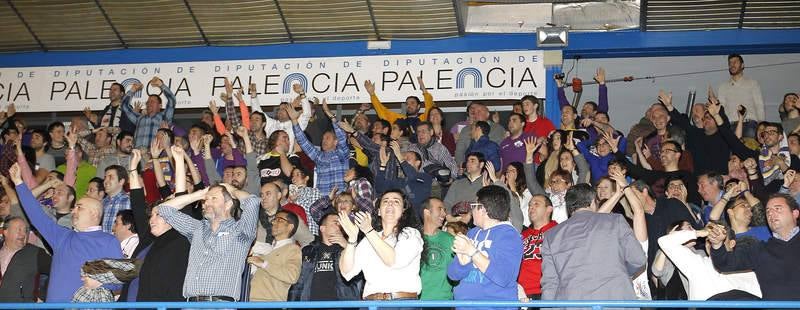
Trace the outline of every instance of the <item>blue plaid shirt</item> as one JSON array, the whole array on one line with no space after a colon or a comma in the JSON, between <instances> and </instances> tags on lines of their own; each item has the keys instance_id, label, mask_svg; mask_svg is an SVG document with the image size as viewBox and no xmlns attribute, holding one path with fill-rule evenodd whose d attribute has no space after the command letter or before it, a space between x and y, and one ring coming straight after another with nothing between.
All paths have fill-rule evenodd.
<instances>
[{"instance_id":1,"label":"blue plaid shirt","mask_svg":"<svg viewBox=\"0 0 800 310\"><path fill-rule=\"evenodd\" d=\"M210 221L206 219L198 220L193 218L166 204L158 208L159 215L177 231L188 239L191 245L183 290L184 297L205 296L227 296L239 300L241 290L248 288L242 286L241 276L245 267L245 262L252 243L256 237L256 231L260 201L258 197L252 195L240 200L242 211L239 221L232 218L222 221L216 231L212 230Z\"/></svg>"},{"instance_id":2,"label":"blue plaid shirt","mask_svg":"<svg viewBox=\"0 0 800 310\"><path fill-rule=\"evenodd\" d=\"M103 231L107 233L112 233L112 229L117 213L121 210L125 210L130 209L130 199L128 194L123 191L121 191L115 195L110 197L108 196L104 197L102 201L103 209L103 216L102 223Z\"/></svg>"},{"instance_id":3,"label":"blue plaid shirt","mask_svg":"<svg viewBox=\"0 0 800 310\"><path fill-rule=\"evenodd\" d=\"M137 127L134 135L136 148L149 147L151 142L155 136L163 120L172 124L176 102L175 96L166 84L162 84L161 88L167 100L166 108L152 116L136 113L133 109L130 102L134 92L129 90L123 98L122 107L125 116Z\"/></svg>"},{"instance_id":4,"label":"blue plaid shirt","mask_svg":"<svg viewBox=\"0 0 800 310\"><path fill-rule=\"evenodd\" d=\"M315 162L316 182L316 188L322 193L329 193L334 186L338 186L339 191L345 190L344 176L349 167L349 149L347 145L347 136L334 120L332 123L338 141L336 149L329 151L322 151L310 142L298 124L294 124L292 128L297 142L309 158Z\"/></svg>"}]
</instances>

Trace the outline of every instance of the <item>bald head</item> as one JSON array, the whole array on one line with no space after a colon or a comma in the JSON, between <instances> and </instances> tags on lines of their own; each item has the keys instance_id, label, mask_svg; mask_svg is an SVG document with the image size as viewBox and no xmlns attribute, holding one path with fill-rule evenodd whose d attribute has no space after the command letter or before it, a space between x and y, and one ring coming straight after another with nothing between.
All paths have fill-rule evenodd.
<instances>
[{"instance_id":1,"label":"bald head","mask_svg":"<svg viewBox=\"0 0 800 310\"><path fill-rule=\"evenodd\" d=\"M103 211L102 204L99 200L88 197L84 197L79 199L72 212L72 223L74 227L80 231L82 231L90 227L100 225Z\"/></svg>"}]
</instances>

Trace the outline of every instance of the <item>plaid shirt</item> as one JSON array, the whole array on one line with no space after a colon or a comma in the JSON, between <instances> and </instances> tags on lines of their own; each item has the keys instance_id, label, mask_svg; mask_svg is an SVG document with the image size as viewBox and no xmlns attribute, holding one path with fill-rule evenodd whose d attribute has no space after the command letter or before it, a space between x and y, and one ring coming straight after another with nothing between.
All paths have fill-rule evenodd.
<instances>
[{"instance_id":1,"label":"plaid shirt","mask_svg":"<svg viewBox=\"0 0 800 310\"><path fill-rule=\"evenodd\" d=\"M252 146L253 150L256 154L258 156L260 156L268 152L268 136L264 136L264 138L263 139L259 139L254 131L250 130L252 131L248 131Z\"/></svg>"},{"instance_id":2,"label":"plaid shirt","mask_svg":"<svg viewBox=\"0 0 800 310\"><path fill-rule=\"evenodd\" d=\"M316 188L305 186L300 187L296 187L296 194L297 198L295 203L300 206L304 209L308 218L308 227L313 235L319 235L319 226L317 222L311 215L311 207L313 203L321 198L322 196L321 192ZM290 187L290 193L295 186L293 183Z\"/></svg>"},{"instance_id":3,"label":"plaid shirt","mask_svg":"<svg viewBox=\"0 0 800 310\"><path fill-rule=\"evenodd\" d=\"M374 195L374 191L371 183L364 178L359 178L361 179L351 181L348 188L343 192L350 192L350 188L355 188L356 197L352 197L354 198L355 207L354 212L363 211L373 215L374 208L373 199ZM337 210L329 210L332 206L332 202L327 195L323 195L310 206L310 214L314 222L318 221L328 212L333 212Z\"/></svg>"},{"instance_id":4,"label":"plaid shirt","mask_svg":"<svg viewBox=\"0 0 800 310\"><path fill-rule=\"evenodd\" d=\"M458 168L454 159L444 145L438 142L434 142L426 147L418 143L409 145L407 150L416 152L420 154L423 160L422 167L423 169L431 164L440 165L450 169L452 178L455 179L458 172Z\"/></svg>"},{"instance_id":5,"label":"plaid shirt","mask_svg":"<svg viewBox=\"0 0 800 310\"><path fill-rule=\"evenodd\" d=\"M241 200L242 215L238 221L232 218L222 221L216 231L212 231L210 220L197 220L185 214L174 208L166 206L159 209L159 214L175 229L189 240L191 245L183 292L184 297L205 296L227 296L238 300L241 292L241 276L244 270L246 260L250 247L256 236L256 227L258 220L258 211L260 207L260 199L252 195Z\"/></svg>"},{"instance_id":6,"label":"plaid shirt","mask_svg":"<svg viewBox=\"0 0 800 310\"><path fill-rule=\"evenodd\" d=\"M234 95L229 95L225 104L226 120L230 121L231 127L234 131L242 125L242 120L241 116L239 112L239 108L235 105L233 99Z\"/></svg>"},{"instance_id":7,"label":"plaid shirt","mask_svg":"<svg viewBox=\"0 0 800 310\"><path fill-rule=\"evenodd\" d=\"M164 83L161 87L163 93L167 99L166 109L157 113L152 116L136 113L133 109L130 102L134 91L129 91L123 98L122 108L125 116L136 125L136 130L134 135L136 148L145 148L149 147L151 142L155 136L163 121L172 123L176 102L175 96L169 88Z\"/></svg>"},{"instance_id":8,"label":"plaid shirt","mask_svg":"<svg viewBox=\"0 0 800 310\"><path fill-rule=\"evenodd\" d=\"M112 156L116 155L116 150L113 143L107 146L102 148L98 148L96 144L85 138L93 133L91 130L85 130L78 133L79 138L78 142L82 147L84 152L87 156L87 161L91 163L93 166L98 167L101 162L108 156ZM112 136L112 141L114 140L113 138L119 131L118 127L111 127L115 129L108 133Z\"/></svg>"},{"instance_id":9,"label":"plaid shirt","mask_svg":"<svg viewBox=\"0 0 800 310\"><path fill-rule=\"evenodd\" d=\"M336 149L329 151L323 151L319 149L308 140L299 125L295 124L292 128L297 142L310 159L315 162L316 182L316 188L323 193L329 193L334 186L338 186L339 191L345 189L344 176L349 167L349 149L347 143L347 136L337 123L333 121L333 127L338 141Z\"/></svg>"},{"instance_id":10,"label":"plaid shirt","mask_svg":"<svg viewBox=\"0 0 800 310\"><path fill-rule=\"evenodd\" d=\"M118 211L130 209L130 199L128 194L123 191L121 191L115 195L110 197L108 196L104 197L102 202L103 206L103 216L102 223L103 231L110 234L112 233L112 228Z\"/></svg>"}]
</instances>

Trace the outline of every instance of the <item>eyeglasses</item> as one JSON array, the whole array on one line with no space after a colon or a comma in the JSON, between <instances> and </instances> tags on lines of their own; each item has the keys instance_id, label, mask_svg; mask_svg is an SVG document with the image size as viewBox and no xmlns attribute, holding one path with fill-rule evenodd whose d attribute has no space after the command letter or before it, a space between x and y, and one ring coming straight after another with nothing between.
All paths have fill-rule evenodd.
<instances>
[{"instance_id":1,"label":"eyeglasses","mask_svg":"<svg viewBox=\"0 0 800 310\"><path fill-rule=\"evenodd\" d=\"M759 134L759 136L764 137L768 135L773 136L778 134L778 131L776 130L765 130Z\"/></svg>"},{"instance_id":2,"label":"eyeglasses","mask_svg":"<svg viewBox=\"0 0 800 310\"><path fill-rule=\"evenodd\" d=\"M568 183L565 180L561 179L553 179L549 180L550 185L551 184L566 183Z\"/></svg>"},{"instance_id":3,"label":"eyeglasses","mask_svg":"<svg viewBox=\"0 0 800 310\"><path fill-rule=\"evenodd\" d=\"M481 203L477 202L471 202L469 205L472 210L482 208L485 206Z\"/></svg>"},{"instance_id":4,"label":"eyeglasses","mask_svg":"<svg viewBox=\"0 0 800 310\"><path fill-rule=\"evenodd\" d=\"M280 217L277 216L269 221L272 223L276 223L278 221L283 221L281 222L289 223L288 219L287 219Z\"/></svg>"},{"instance_id":5,"label":"eyeglasses","mask_svg":"<svg viewBox=\"0 0 800 310\"><path fill-rule=\"evenodd\" d=\"M663 148L662 147L661 152L667 152L680 153L680 151L675 150L671 149Z\"/></svg>"}]
</instances>

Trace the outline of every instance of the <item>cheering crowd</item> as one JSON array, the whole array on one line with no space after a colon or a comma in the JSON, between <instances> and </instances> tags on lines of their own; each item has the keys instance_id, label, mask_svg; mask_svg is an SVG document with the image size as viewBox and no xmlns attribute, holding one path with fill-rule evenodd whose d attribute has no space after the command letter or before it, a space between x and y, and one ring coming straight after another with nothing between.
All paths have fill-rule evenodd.
<instances>
[{"instance_id":1,"label":"cheering crowd","mask_svg":"<svg viewBox=\"0 0 800 310\"><path fill-rule=\"evenodd\" d=\"M467 107L467 119L450 126L420 77L417 81L422 97L408 96L401 113L385 107L370 80L363 84L371 99L351 115L339 115L296 84L296 98L266 112L254 88L235 90L226 79L226 89L188 130L174 124L176 96L159 78L125 89L120 83L110 87L110 103L101 111L87 110L68 125L54 121L46 129L30 128L11 103L3 113L0 152L0 218L3 240L0 250L0 302L14 302L409 300L708 300L800 300L800 241L798 224L800 191L800 104L797 93L786 93L779 109L782 122L766 122L760 84L744 75L744 59L734 53L728 57L729 79L684 113L675 108L670 91L661 91L642 119L625 133L613 125L604 68L597 68L598 102L569 103L560 77L556 76L562 117L554 122L543 116L543 99L523 96L506 119L490 113L486 105L473 101ZM160 88L164 96L150 95L144 105L132 102L133 94L145 87Z\"/></svg>"}]
</instances>

